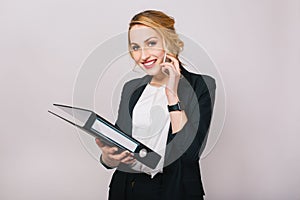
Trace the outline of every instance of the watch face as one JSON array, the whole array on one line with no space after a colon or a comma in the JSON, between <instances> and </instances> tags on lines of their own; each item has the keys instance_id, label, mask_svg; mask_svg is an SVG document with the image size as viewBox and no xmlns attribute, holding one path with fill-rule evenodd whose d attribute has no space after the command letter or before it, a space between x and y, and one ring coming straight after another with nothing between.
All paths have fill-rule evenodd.
<instances>
[{"instance_id":1,"label":"watch face","mask_svg":"<svg viewBox=\"0 0 300 200\"><path fill-rule=\"evenodd\" d=\"M181 112L182 108L181 110L181 105L179 101L178 106L178 108Z\"/></svg>"}]
</instances>

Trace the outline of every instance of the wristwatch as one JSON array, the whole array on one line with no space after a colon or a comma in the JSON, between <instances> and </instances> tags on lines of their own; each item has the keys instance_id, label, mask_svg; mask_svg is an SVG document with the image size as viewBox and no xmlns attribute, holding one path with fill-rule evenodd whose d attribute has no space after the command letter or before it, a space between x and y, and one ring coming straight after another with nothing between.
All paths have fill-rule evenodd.
<instances>
[{"instance_id":1,"label":"wristwatch","mask_svg":"<svg viewBox=\"0 0 300 200\"><path fill-rule=\"evenodd\" d=\"M179 100L179 102L173 105L168 105L168 108L169 112L176 111L182 111L183 110L183 106L181 102Z\"/></svg>"}]
</instances>

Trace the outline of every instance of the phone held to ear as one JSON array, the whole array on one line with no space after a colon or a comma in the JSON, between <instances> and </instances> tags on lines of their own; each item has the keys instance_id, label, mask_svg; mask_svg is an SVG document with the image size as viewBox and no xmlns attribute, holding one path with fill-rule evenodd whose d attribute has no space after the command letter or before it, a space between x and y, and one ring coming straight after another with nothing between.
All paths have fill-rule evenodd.
<instances>
[{"instance_id":1,"label":"phone held to ear","mask_svg":"<svg viewBox=\"0 0 300 200\"><path fill-rule=\"evenodd\" d=\"M171 59L167 58L167 54L165 51L163 62L167 62L171 63L172 62ZM163 72L164 73L167 75L169 75L169 70L168 69L164 69Z\"/></svg>"},{"instance_id":2,"label":"phone held to ear","mask_svg":"<svg viewBox=\"0 0 300 200\"><path fill-rule=\"evenodd\" d=\"M167 53L165 51L163 62L167 62L171 63L172 62L170 58L167 57Z\"/></svg>"}]
</instances>

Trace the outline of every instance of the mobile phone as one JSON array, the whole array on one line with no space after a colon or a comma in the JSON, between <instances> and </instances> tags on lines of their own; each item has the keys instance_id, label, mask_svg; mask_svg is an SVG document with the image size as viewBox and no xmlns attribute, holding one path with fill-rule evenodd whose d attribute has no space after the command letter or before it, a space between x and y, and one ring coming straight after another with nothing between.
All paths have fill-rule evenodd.
<instances>
[{"instance_id":1,"label":"mobile phone","mask_svg":"<svg viewBox=\"0 0 300 200\"><path fill-rule=\"evenodd\" d=\"M163 60L163 62L170 62L172 61L168 58L167 57L167 53L165 52ZM164 69L163 72L164 73L167 75L169 75L169 70L168 69Z\"/></svg>"},{"instance_id":2,"label":"mobile phone","mask_svg":"<svg viewBox=\"0 0 300 200\"><path fill-rule=\"evenodd\" d=\"M167 53L165 51L163 62L172 62L171 59L167 58Z\"/></svg>"}]
</instances>

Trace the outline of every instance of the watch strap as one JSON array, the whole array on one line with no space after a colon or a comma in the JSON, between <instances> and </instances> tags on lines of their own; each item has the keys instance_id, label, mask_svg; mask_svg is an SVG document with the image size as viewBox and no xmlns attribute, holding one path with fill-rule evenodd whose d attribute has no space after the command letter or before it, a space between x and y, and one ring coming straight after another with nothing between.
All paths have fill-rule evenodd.
<instances>
[{"instance_id":1,"label":"watch strap","mask_svg":"<svg viewBox=\"0 0 300 200\"><path fill-rule=\"evenodd\" d=\"M180 102L177 103L173 105L168 105L168 111L170 112L175 111L179 111L183 110L183 108Z\"/></svg>"}]
</instances>

